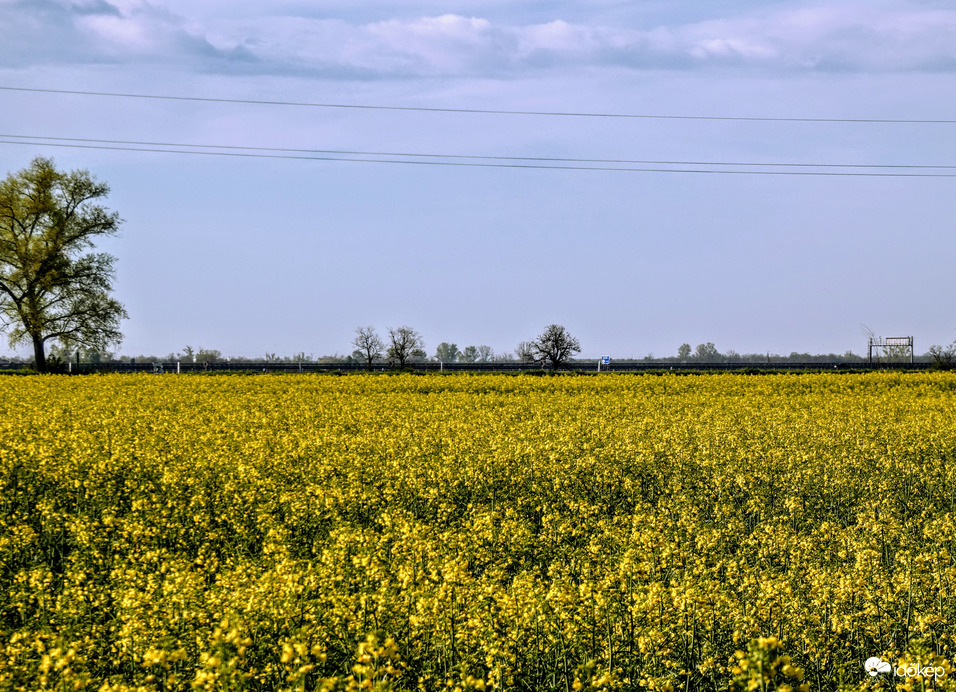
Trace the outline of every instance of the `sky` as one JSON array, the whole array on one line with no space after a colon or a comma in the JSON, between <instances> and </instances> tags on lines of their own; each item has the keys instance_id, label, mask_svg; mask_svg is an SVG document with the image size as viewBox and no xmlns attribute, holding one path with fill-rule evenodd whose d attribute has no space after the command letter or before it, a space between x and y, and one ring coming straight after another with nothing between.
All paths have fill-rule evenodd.
<instances>
[{"instance_id":1,"label":"sky","mask_svg":"<svg viewBox=\"0 0 956 692\"><path fill-rule=\"evenodd\" d=\"M98 243L117 258L115 294L129 312L119 353L165 355L190 345L238 356L350 353L356 326L414 327L432 355L438 343L486 344L503 353L558 322L580 340L583 357L673 356L680 345L713 342L722 353L866 353L866 328L881 336L914 336L918 354L956 338L952 295L956 236L956 7L936 0L747 1L601 0L437 3L426 0L272 0L0 0L0 176L26 168L35 156L52 157L63 170L85 169L111 186L105 205L124 219L119 236Z\"/></svg>"}]
</instances>

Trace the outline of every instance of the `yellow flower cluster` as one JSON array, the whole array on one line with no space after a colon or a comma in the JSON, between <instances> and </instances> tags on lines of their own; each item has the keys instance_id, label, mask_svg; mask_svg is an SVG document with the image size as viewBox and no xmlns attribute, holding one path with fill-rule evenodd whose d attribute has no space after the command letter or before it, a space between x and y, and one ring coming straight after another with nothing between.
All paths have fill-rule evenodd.
<instances>
[{"instance_id":1,"label":"yellow flower cluster","mask_svg":"<svg viewBox=\"0 0 956 692\"><path fill-rule=\"evenodd\" d=\"M866 374L607 376L407 375L108 376L0 378L0 690L252 690L838 690L883 688L956 690L953 641L956 618L956 376L946 373ZM930 665L948 674L933 680L870 677L862 664L872 656L919 671Z\"/></svg>"}]
</instances>

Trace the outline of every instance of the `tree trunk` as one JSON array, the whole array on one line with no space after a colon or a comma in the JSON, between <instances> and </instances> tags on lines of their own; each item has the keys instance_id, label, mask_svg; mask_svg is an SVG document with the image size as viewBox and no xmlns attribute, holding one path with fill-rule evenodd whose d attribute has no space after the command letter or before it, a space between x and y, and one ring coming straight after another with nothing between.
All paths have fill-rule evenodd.
<instances>
[{"instance_id":1,"label":"tree trunk","mask_svg":"<svg viewBox=\"0 0 956 692\"><path fill-rule=\"evenodd\" d=\"M35 366L37 371L41 373L47 372L47 366L44 348L45 348L45 341L38 335L33 335L33 341L35 360Z\"/></svg>"}]
</instances>

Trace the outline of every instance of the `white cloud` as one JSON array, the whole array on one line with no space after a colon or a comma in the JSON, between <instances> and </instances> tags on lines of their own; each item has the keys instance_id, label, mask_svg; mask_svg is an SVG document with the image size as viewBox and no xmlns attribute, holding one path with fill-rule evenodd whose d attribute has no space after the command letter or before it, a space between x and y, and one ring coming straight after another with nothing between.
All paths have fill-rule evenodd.
<instances>
[{"instance_id":1,"label":"white cloud","mask_svg":"<svg viewBox=\"0 0 956 692\"><path fill-rule=\"evenodd\" d=\"M296 15L293 6L285 5L286 14L243 13L227 15L173 14L156 0L21 0L0 3L0 19L14 37L0 55L8 65L48 62L148 61L191 65L200 70L249 70L276 74L309 72L330 76L464 76L513 74L552 67L622 65L632 69L705 68L712 65L774 70L936 71L956 69L956 10L934 9L923 3L903 2L876 4L869 2L787 4L717 19L655 27L580 23L557 19L545 22L501 23L484 17L449 14L392 18L366 23Z\"/></svg>"},{"instance_id":2,"label":"white cloud","mask_svg":"<svg viewBox=\"0 0 956 692\"><path fill-rule=\"evenodd\" d=\"M77 27L91 33L97 38L109 44L115 44L123 49L135 52L154 51L163 42L156 40L160 38L149 23L136 20L128 16L114 16L98 14L80 18L77 22Z\"/></svg>"},{"instance_id":3,"label":"white cloud","mask_svg":"<svg viewBox=\"0 0 956 692\"><path fill-rule=\"evenodd\" d=\"M744 17L704 22L679 28L677 34L685 49L697 57L718 59L732 55L758 65L795 69L834 69L897 71L938 69L941 61L950 61L956 53L956 11L932 11L915 8L899 9L881 9L865 5L822 6L814 5L794 10L790 9Z\"/></svg>"},{"instance_id":4,"label":"white cloud","mask_svg":"<svg viewBox=\"0 0 956 692\"><path fill-rule=\"evenodd\" d=\"M547 23L514 29L519 56L524 57L531 56L537 53L545 52L570 56L585 56L600 50L616 37L623 37L624 33L619 31L610 33L597 29L573 24L560 20Z\"/></svg>"},{"instance_id":5,"label":"white cloud","mask_svg":"<svg viewBox=\"0 0 956 692\"><path fill-rule=\"evenodd\" d=\"M496 38L497 33L488 20L447 14L436 17L426 17L409 21L392 20L375 23L361 27L356 38L363 44L365 56L377 56L380 66L388 69L414 67L424 73L452 73L462 71L472 71L475 67L495 61L500 57L501 47ZM362 65L372 67L376 65Z\"/></svg>"},{"instance_id":6,"label":"white cloud","mask_svg":"<svg viewBox=\"0 0 956 692\"><path fill-rule=\"evenodd\" d=\"M445 40L473 44L480 44L493 27L486 19L464 17L451 14L446 14L436 17L425 17L408 22L393 20L367 25L366 30L373 34L381 36L389 41L415 39L436 40Z\"/></svg>"},{"instance_id":7,"label":"white cloud","mask_svg":"<svg viewBox=\"0 0 956 692\"><path fill-rule=\"evenodd\" d=\"M249 45L262 61L281 71L283 59L296 59L302 68L358 70L379 74L409 74L463 76L492 72L516 72L550 66L622 64L635 69L740 65L759 69L794 70L831 69L893 71L949 69L956 66L956 10L928 10L915 5L891 9L847 6L809 5L802 8L758 12L730 18L652 28L574 23L558 19L546 23L502 24L483 18L449 14L360 24L336 23L334 41L327 35L317 44L309 27L328 23L323 20L299 20L300 27L288 32L288 19L259 18L255 24L233 24L232 43ZM283 46L282 51L256 50L254 46L268 46L270 29L282 24Z\"/></svg>"}]
</instances>

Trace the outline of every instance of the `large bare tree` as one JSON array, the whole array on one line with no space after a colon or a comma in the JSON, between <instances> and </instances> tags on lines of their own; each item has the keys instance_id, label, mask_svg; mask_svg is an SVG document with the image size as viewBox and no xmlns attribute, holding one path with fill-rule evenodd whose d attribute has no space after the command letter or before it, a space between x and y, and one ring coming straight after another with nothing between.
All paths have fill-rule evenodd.
<instances>
[{"instance_id":1,"label":"large bare tree","mask_svg":"<svg viewBox=\"0 0 956 692\"><path fill-rule=\"evenodd\" d=\"M404 368L412 357L425 357L424 343L420 334L409 326L403 326L396 328L389 328L390 344L387 351L387 357L390 363L400 368Z\"/></svg>"},{"instance_id":2,"label":"large bare tree","mask_svg":"<svg viewBox=\"0 0 956 692\"><path fill-rule=\"evenodd\" d=\"M356 335L351 342L361 354L366 361L368 369L371 370L374 362L382 358L385 347L384 343L377 333L374 327L369 326L356 328Z\"/></svg>"},{"instance_id":3,"label":"large bare tree","mask_svg":"<svg viewBox=\"0 0 956 692\"><path fill-rule=\"evenodd\" d=\"M80 346L103 349L107 344L120 342L119 322L128 316L123 306L111 296L115 258L109 254L90 252L97 237L115 235L120 223L119 215L95 203L109 194L109 187L81 169L67 173L56 170L52 159L37 157L29 167L9 176L0 184L0 329L8 330L11 347L27 340L32 343L37 371L46 372L45 344L56 341L68 348Z\"/></svg>"},{"instance_id":4,"label":"large bare tree","mask_svg":"<svg viewBox=\"0 0 956 692\"><path fill-rule=\"evenodd\" d=\"M565 327L551 323L537 339L529 344L530 354L536 362L547 363L554 369L564 366L572 356L581 351L580 344L577 339L571 336Z\"/></svg>"}]
</instances>

